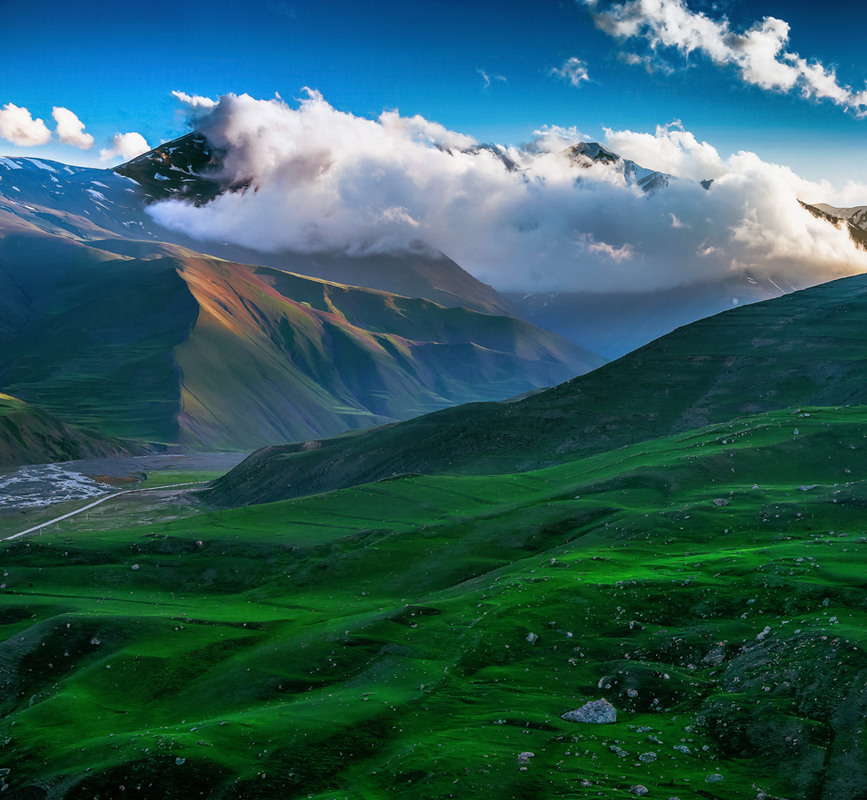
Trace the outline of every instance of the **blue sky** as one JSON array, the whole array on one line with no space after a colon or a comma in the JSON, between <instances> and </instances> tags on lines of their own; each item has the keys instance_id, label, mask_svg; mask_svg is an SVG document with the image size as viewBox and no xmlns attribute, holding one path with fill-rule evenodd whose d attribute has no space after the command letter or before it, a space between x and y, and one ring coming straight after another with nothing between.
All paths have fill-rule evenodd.
<instances>
[{"instance_id":1,"label":"blue sky","mask_svg":"<svg viewBox=\"0 0 867 800\"><path fill-rule=\"evenodd\" d=\"M291 103L305 85L319 90L336 109L370 117L396 107L404 116L418 114L483 141L518 144L543 125L574 127L593 139L603 139L605 128L643 132L675 120L725 155L744 149L758 153L765 160L789 165L805 178L867 182L864 145L867 121L843 102L810 90L802 79L786 90L765 75L745 77L748 66L713 52L714 40L702 47L692 40L673 45L641 15L643 8L678 6L713 39L719 32L737 34L771 16L790 26L778 59L791 67L794 54L835 74L834 86L863 92L867 78L867 56L860 40L867 14L862 4L836 2L828 14L816 13L816 4L770 1L632 0L616 20L616 4L583 0L513 0L509 2L354 0L248 0L243 3L166 2L134 3L0 0L4 50L0 66L0 116L10 103L55 130L54 106L72 110L95 141L88 150L57 142L57 133L43 146L0 139L0 153L11 155L27 154L82 164L117 163L118 157L100 162L100 150L110 149L115 134L138 132L152 145L186 132L184 113L171 91L210 96L245 92L259 99L280 95ZM563 68L572 59L578 69L576 86ZM624 35L630 9L637 36Z\"/></svg>"}]
</instances>

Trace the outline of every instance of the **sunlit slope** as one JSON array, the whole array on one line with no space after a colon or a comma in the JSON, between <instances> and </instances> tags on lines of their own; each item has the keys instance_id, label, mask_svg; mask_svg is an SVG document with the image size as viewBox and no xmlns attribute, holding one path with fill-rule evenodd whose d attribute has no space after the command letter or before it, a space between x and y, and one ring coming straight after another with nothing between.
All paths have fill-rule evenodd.
<instances>
[{"instance_id":1,"label":"sunlit slope","mask_svg":"<svg viewBox=\"0 0 867 800\"><path fill-rule=\"evenodd\" d=\"M862 800L867 794L864 728L867 602L863 577L866 411L861 407L759 415L532 473L508 476L403 478L310 498L161 523L142 520L134 505L114 506L70 529L2 546L4 592L0 593L3 754L10 789L41 785L59 797L137 796L233 798L487 798L628 797L630 787L644 785L652 797L808 797L820 800ZM614 726L565 722L559 715L603 696L619 711Z\"/></svg>"},{"instance_id":2,"label":"sunlit slope","mask_svg":"<svg viewBox=\"0 0 867 800\"><path fill-rule=\"evenodd\" d=\"M302 452L290 446L258 452L217 484L213 501L230 505L260 502L351 485L402 473L464 473L509 472L554 464L639 441L750 413L805 404L867 403L867 276L855 276L761 303L743 307L688 325L604 367L517 403L466 405L395 426L323 442L319 450Z\"/></svg>"},{"instance_id":3,"label":"sunlit slope","mask_svg":"<svg viewBox=\"0 0 867 800\"><path fill-rule=\"evenodd\" d=\"M56 462L91 457L100 457L129 454L131 443L108 439L93 432L79 429L68 425L61 420L9 395L0 393L0 469L36 462Z\"/></svg>"},{"instance_id":4,"label":"sunlit slope","mask_svg":"<svg viewBox=\"0 0 867 800\"><path fill-rule=\"evenodd\" d=\"M565 372L586 370L601 362L565 341L515 319L493 317L461 309L445 309L430 302L329 284L264 268L249 268L199 256L182 259L178 269L201 310L192 334L174 353L182 375L182 440L222 446L255 446L263 441L302 440L416 415L463 400L513 396L534 387L553 384Z\"/></svg>"},{"instance_id":5,"label":"sunlit slope","mask_svg":"<svg viewBox=\"0 0 867 800\"><path fill-rule=\"evenodd\" d=\"M0 238L0 288L6 287L0 306L0 386L64 418L114 435L201 448L253 449L263 444L332 436L346 430L410 417L461 402L505 398L558 382L603 363L596 355L524 322L321 281L266 268L234 264L168 244L96 236L98 228L67 235L58 232L57 215L34 222L16 218Z\"/></svg>"}]
</instances>

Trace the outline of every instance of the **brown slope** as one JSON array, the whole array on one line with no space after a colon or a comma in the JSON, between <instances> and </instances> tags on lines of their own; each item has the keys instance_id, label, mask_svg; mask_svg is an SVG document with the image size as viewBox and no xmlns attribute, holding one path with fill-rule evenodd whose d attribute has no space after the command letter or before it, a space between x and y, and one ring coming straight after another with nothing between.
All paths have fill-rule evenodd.
<instances>
[{"instance_id":1,"label":"brown slope","mask_svg":"<svg viewBox=\"0 0 867 800\"><path fill-rule=\"evenodd\" d=\"M492 317L461 309L445 309L426 301L320 282L270 269L249 267L199 256L187 256L178 260L178 271L201 309L190 337L174 351L182 376L181 440L189 444L225 447L250 447L262 442L310 439L417 415L465 399L503 398L556 382L556 376L595 367L600 361L567 342L517 320Z\"/></svg>"}]
</instances>

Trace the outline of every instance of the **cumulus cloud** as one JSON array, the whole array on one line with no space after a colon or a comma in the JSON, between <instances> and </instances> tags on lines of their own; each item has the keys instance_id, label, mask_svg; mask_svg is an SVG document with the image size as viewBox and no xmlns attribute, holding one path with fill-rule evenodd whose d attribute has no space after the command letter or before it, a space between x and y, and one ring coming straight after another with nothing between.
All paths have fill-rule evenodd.
<instances>
[{"instance_id":1,"label":"cumulus cloud","mask_svg":"<svg viewBox=\"0 0 867 800\"><path fill-rule=\"evenodd\" d=\"M151 147L143 136L136 132L128 132L115 134L112 139L112 144L110 148L105 148L100 150L100 161L107 161L119 158L125 161L129 160L148 151Z\"/></svg>"},{"instance_id":2,"label":"cumulus cloud","mask_svg":"<svg viewBox=\"0 0 867 800\"><path fill-rule=\"evenodd\" d=\"M184 105L194 108L199 108L210 109L217 105L217 101L207 97L196 95L192 96L181 91L172 91L172 95Z\"/></svg>"},{"instance_id":3,"label":"cumulus cloud","mask_svg":"<svg viewBox=\"0 0 867 800\"><path fill-rule=\"evenodd\" d=\"M716 148L706 142L699 142L691 132L684 130L680 120L663 126L657 126L654 134L606 129L606 142L617 153L647 168L698 181L717 178L727 170Z\"/></svg>"},{"instance_id":4,"label":"cumulus cloud","mask_svg":"<svg viewBox=\"0 0 867 800\"><path fill-rule=\"evenodd\" d=\"M597 0L577 0L589 7L597 28L622 40L644 38L655 53L661 48L675 48L685 55L695 52L703 53L719 66L732 65L739 69L742 80L765 89L786 92L798 88L805 97L828 100L840 106L853 109L860 115L867 114L867 90L857 91L839 82L834 70L786 49L789 39L790 25L783 20L768 16L741 33L733 30L727 19L715 20L703 13L691 11L683 0L631 0L610 4L602 4ZM643 63L641 57L632 54L635 63Z\"/></svg>"},{"instance_id":5,"label":"cumulus cloud","mask_svg":"<svg viewBox=\"0 0 867 800\"><path fill-rule=\"evenodd\" d=\"M7 140L18 146L37 146L46 144L51 139L51 133L41 118L34 119L28 109L8 103L0 109L0 138Z\"/></svg>"},{"instance_id":6,"label":"cumulus cloud","mask_svg":"<svg viewBox=\"0 0 867 800\"><path fill-rule=\"evenodd\" d=\"M867 270L867 253L854 246L846 231L810 215L798 203L830 196L830 185L805 182L788 168L764 162L746 151L726 158L677 124L661 126L653 133L609 130L607 146L679 177L653 192L643 192L625 166L571 157L565 145L585 139L578 131L545 127L527 147L479 145L470 138L419 117L406 118L391 110L372 120L336 110L318 93L311 91L297 104L232 95L222 96L212 109L190 103L191 120L225 156L222 178L227 185L249 185L246 191L228 192L200 208L178 200L157 204L149 211L162 224L202 239L229 241L261 250L361 254L415 250L426 247L446 253L474 275L502 290L527 291L583 290L596 292L654 290L745 275L803 285ZM694 178L714 178L707 190Z\"/></svg>"},{"instance_id":7,"label":"cumulus cloud","mask_svg":"<svg viewBox=\"0 0 867 800\"><path fill-rule=\"evenodd\" d=\"M61 143L71 145L80 149L90 149L94 143L93 136L84 132L85 125L80 120L75 113L63 107L54 107L51 112L56 124L56 132Z\"/></svg>"},{"instance_id":8,"label":"cumulus cloud","mask_svg":"<svg viewBox=\"0 0 867 800\"><path fill-rule=\"evenodd\" d=\"M586 63L576 57L571 57L565 61L563 65L559 68L552 68L549 74L562 78L578 89L583 81L590 81Z\"/></svg>"}]
</instances>

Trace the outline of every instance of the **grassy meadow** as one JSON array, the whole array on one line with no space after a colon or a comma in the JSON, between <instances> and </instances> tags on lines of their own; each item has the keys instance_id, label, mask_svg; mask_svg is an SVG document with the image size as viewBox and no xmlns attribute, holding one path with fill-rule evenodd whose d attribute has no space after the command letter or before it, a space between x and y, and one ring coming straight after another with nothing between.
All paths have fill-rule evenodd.
<instances>
[{"instance_id":1,"label":"grassy meadow","mask_svg":"<svg viewBox=\"0 0 867 800\"><path fill-rule=\"evenodd\" d=\"M867 773L863 719L867 706L864 479L867 408L804 408L759 414L532 472L498 476L407 476L289 501L220 511L157 502L146 493L121 497L38 535L0 545L0 681L3 687L0 760L10 790L41 786L52 797L352 798L629 797L643 786L653 798L866 797ZM567 723L559 715L604 696L618 709L616 724Z\"/></svg>"}]
</instances>

